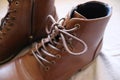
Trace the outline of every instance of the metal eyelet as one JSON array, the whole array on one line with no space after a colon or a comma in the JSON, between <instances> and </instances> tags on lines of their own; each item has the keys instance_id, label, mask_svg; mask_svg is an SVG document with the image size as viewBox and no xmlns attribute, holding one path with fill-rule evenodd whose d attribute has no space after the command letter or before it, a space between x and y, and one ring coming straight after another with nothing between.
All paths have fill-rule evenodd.
<instances>
[{"instance_id":1,"label":"metal eyelet","mask_svg":"<svg viewBox=\"0 0 120 80\"><path fill-rule=\"evenodd\" d=\"M51 61L52 64L56 64L56 62L55 61Z\"/></svg>"},{"instance_id":2,"label":"metal eyelet","mask_svg":"<svg viewBox=\"0 0 120 80\"><path fill-rule=\"evenodd\" d=\"M19 5L19 1L16 1L15 4L17 7Z\"/></svg>"},{"instance_id":3,"label":"metal eyelet","mask_svg":"<svg viewBox=\"0 0 120 80\"><path fill-rule=\"evenodd\" d=\"M45 66L45 71L47 71L51 68L49 66Z\"/></svg>"},{"instance_id":4,"label":"metal eyelet","mask_svg":"<svg viewBox=\"0 0 120 80\"><path fill-rule=\"evenodd\" d=\"M6 26L8 24L5 22L4 21L3 26Z\"/></svg>"},{"instance_id":5,"label":"metal eyelet","mask_svg":"<svg viewBox=\"0 0 120 80\"><path fill-rule=\"evenodd\" d=\"M73 26L78 28L76 29L80 29L80 24L76 24Z\"/></svg>"},{"instance_id":6,"label":"metal eyelet","mask_svg":"<svg viewBox=\"0 0 120 80\"><path fill-rule=\"evenodd\" d=\"M63 57L59 54L57 54L56 57L57 59L61 59L59 58Z\"/></svg>"}]
</instances>

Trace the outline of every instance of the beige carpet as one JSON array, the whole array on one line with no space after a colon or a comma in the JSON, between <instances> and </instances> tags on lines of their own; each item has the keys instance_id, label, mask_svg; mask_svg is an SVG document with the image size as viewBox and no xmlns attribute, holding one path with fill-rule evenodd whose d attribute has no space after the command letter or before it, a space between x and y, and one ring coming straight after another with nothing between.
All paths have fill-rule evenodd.
<instances>
[{"instance_id":1,"label":"beige carpet","mask_svg":"<svg viewBox=\"0 0 120 80\"><path fill-rule=\"evenodd\" d=\"M102 51L102 55L101 53L96 60L87 68L84 70L73 75L70 80L120 80L120 30L119 32L120 28L119 20L120 18L120 4L119 6L120 1L118 0L105 0L103 1L109 4L113 7L113 14L110 21L109 21L105 34L104 39L104 43ZM59 17L60 18L65 16L72 7L77 5L78 4L88 1L91 1L89 0L56 0L56 3L55 3ZM2 19L5 15L6 14L8 5L6 0L0 0L0 19ZM104 0L100 0L98 1L102 1Z\"/></svg>"}]
</instances>

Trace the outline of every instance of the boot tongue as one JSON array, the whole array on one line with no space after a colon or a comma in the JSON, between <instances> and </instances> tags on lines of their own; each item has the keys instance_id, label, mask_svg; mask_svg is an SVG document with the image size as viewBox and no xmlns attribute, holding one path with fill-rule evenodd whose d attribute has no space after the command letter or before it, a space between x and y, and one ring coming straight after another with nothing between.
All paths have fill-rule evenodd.
<instances>
[{"instance_id":1,"label":"boot tongue","mask_svg":"<svg viewBox=\"0 0 120 80\"><path fill-rule=\"evenodd\" d=\"M74 11L71 18L76 18L87 19L87 18L76 11Z\"/></svg>"}]
</instances>

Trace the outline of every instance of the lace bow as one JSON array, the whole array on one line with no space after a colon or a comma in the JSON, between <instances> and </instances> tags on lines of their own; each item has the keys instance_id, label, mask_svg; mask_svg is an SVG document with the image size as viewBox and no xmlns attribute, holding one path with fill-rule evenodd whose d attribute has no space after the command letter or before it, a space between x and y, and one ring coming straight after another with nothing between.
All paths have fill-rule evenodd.
<instances>
[{"instance_id":1,"label":"lace bow","mask_svg":"<svg viewBox=\"0 0 120 80\"><path fill-rule=\"evenodd\" d=\"M65 29L64 25L63 27L61 23L62 22L66 21L65 20L65 18L63 18L56 22L54 18L50 15L47 17L50 18L53 23L49 31L47 27L46 30L46 31L48 35L47 38L43 38L41 41L41 43L36 43L35 46L35 50L32 50L32 52L35 57L42 66L45 66L42 61L44 61L48 63L52 63L51 62L43 57L40 51L41 51L46 55L51 57L55 57L54 58L58 56L51 53L47 50L47 48L45 44L48 43L46 44L52 48L52 49L59 50L59 51L61 50L54 46L54 44L60 45L59 44L59 42L58 42L54 39L58 34L61 39L64 47L67 52L73 55L79 55L84 54L87 50L88 48L86 43L82 40L69 33L70 32L75 30L79 28L77 27L75 27L71 29ZM67 43L65 39L65 36L64 35L68 36L74 39L83 44L84 48L81 52L77 52L77 53L71 51L68 47Z\"/></svg>"}]
</instances>

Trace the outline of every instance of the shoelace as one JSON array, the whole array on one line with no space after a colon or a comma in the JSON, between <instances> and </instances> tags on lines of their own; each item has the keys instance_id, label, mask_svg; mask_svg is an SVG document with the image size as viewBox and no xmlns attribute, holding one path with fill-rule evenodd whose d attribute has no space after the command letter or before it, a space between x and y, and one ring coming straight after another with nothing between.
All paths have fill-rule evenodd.
<instances>
[{"instance_id":1,"label":"shoelace","mask_svg":"<svg viewBox=\"0 0 120 80\"><path fill-rule=\"evenodd\" d=\"M50 30L49 31L47 27L46 30L46 31L48 35L48 37L41 40L41 43L36 43L35 46L35 50L32 50L32 53L40 64L44 67L45 67L45 66L42 61L44 61L48 63L52 63L51 62L44 58L41 53L40 51L41 51L46 55L51 56L49 57L54 57L54 58L59 56L55 55L51 54L53 53L48 52L48 51L45 45L47 42L48 46L49 46L53 49L61 51L59 50L61 49L59 49L53 45L55 44L59 45L59 42L58 42L54 40L52 40L56 37L54 36L60 35L60 37L62 41L64 47L67 52L73 55L79 55L84 54L87 50L88 48L86 43L82 40L69 33L70 32L75 30L79 28L77 27L75 27L71 29L66 30L64 27L65 26L62 26L60 22L66 20L64 18L60 19L57 23L51 15L47 16L52 20L53 23ZM80 52L77 53L73 52L69 49L66 41L64 35L66 35L74 39L83 44L84 48L84 50Z\"/></svg>"},{"instance_id":2,"label":"shoelace","mask_svg":"<svg viewBox=\"0 0 120 80\"><path fill-rule=\"evenodd\" d=\"M9 27L14 25L15 24L11 21L15 20L15 16L11 16L10 14L16 12L16 9L10 9L9 7L9 9L5 17L1 20L0 31L0 39L2 39L2 35L6 34L6 31L9 31L11 27ZM17 0L8 0L9 4L10 7L12 3L14 2L16 5L17 7L19 3L19 1ZM7 25L7 27L3 27L6 26Z\"/></svg>"}]
</instances>

